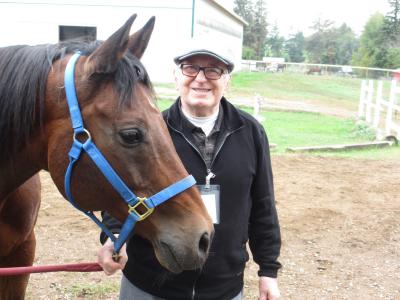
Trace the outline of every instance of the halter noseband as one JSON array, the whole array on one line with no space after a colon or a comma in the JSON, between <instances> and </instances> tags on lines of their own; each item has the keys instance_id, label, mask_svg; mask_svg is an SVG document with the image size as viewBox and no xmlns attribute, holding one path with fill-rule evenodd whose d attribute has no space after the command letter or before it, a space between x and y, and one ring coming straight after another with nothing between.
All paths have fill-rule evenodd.
<instances>
[{"instance_id":1,"label":"halter noseband","mask_svg":"<svg viewBox=\"0 0 400 300\"><path fill-rule=\"evenodd\" d=\"M146 219L153 211L155 207L192 186L196 183L195 179L190 175L164 189L148 198L137 197L126 185L103 156L92 140L90 133L84 126L77 98L74 80L74 75L75 65L80 56L80 52L76 52L70 59L66 67L64 80L67 100L69 108L72 125L74 132L73 139L73 143L69 153L69 164L65 176L65 192L68 200L73 206L84 213L93 220L114 243L114 252L118 253L134 228L136 222ZM122 227L120 234L118 238L94 215L93 211L86 211L78 207L72 196L70 187L72 171L75 164L84 150L127 204L129 214ZM80 142L77 138L78 135L85 135L87 140ZM137 207L145 208L145 212L138 212Z\"/></svg>"}]
</instances>

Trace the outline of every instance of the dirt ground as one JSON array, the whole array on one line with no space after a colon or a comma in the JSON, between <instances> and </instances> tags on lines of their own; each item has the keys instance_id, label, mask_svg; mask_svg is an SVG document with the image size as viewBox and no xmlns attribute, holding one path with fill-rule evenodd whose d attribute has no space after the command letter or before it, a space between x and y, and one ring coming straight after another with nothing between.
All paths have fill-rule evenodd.
<instances>
[{"instance_id":1,"label":"dirt ground","mask_svg":"<svg viewBox=\"0 0 400 300\"><path fill-rule=\"evenodd\" d=\"M283 242L280 260L284 266L280 271L279 278L281 292L284 299L400 299L400 161L346 159L299 155L272 156L276 189L277 206L280 218ZM35 265L57 264L95 261L98 247L98 229L84 216L75 210L59 195L47 173L42 172L43 200L36 229L38 242ZM117 299L120 274L108 277L101 272L93 273L60 273L32 274L26 299ZM257 266L250 261L246 272L245 291L245 299L257 299Z\"/></svg>"}]
</instances>

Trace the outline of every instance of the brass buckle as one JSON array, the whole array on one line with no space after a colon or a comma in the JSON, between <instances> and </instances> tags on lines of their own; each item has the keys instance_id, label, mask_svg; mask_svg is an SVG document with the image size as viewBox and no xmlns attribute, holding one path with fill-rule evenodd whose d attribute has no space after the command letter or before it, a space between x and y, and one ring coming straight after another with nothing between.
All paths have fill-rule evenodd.
<instances>
[{"instance_id":1,"label":"brass buckle","mask_svg":"<svg viewBox=\"0 0 400 300\"><path fill-rule=\"evenodd\" d=\"M147 199L146 197L137 197L138 201L135 205L132 206L128 204L129 209L128 210L129 213L133 213L132 212L136 214L138 218L138 221L141 221L147 218L154 210L154 208L149 208L145 202ZM137 209L140 205L146 210L144 213L140 213Z\"/></svg>"}]
</instances>

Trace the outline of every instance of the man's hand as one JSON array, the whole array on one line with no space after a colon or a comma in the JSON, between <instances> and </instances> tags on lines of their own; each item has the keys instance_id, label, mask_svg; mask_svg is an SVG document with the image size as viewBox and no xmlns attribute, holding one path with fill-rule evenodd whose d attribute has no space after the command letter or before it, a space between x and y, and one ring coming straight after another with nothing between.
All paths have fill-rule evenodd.
<instances>
[{"instance_id":1,"label":"man's hand","mask_svg":"<svg viewBox=\"0 0 400 300\"><path fill-rule=\"evenodd\" d=\"M109 238L105 243L100 249L98 253L98 262L103 269L106 275L111 275L115 273L116 271L121 270L124 268L127 261L128 260L126 252L126 247L125 243L124 245L121 249L119 254L120 256L118 262L114 261L112 256L113 254L114 247L113 243Z\"/></svg>"},{"instance_id":2,"label":"man's hand","mask_svg":"<svg viewBox=\"0 0 400 300\"><path fill-rule=\"evenodd\" d=\"M259 294L260 292L259 300L276 300L280 299L280 291L279 291L277 278L274 278L261 276L259 279Z\"/></svg>"}]
</instances>

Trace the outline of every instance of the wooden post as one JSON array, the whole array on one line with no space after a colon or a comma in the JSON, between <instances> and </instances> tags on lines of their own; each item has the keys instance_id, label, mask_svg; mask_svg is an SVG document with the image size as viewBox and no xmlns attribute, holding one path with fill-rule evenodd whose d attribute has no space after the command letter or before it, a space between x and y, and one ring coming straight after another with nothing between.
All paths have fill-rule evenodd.
<instances>
[{"instance_id":1,"label":"wooden post","mask_svg":"<svg viewBox=\"0 0 400 300\"><path fill-rule=\"evenodd\" d=\"M263 121L263 117L260 115L261 107L263 99L261 95L257 94L256 94L254 99L253 110L253 114L254 118L255 118L261 123Z\"/></svg>"},{"instance_id":2,"label":"wooden post","mask_svg":"<svg viewBox=\"0 0 400 300\"><path fill-rule=\"evenodd\" d=\"M381 111L382 110L381 107L383 99L383 83L380 79L380 81L378 81L376 97L375 109L374 116L373 127L377 129L379 128L380 117Z\"/></svg>"},{"instance_id":3,"label":"wooden post","mask_svg":"<svg viewBox=\"0 0 400 300\"><path fill-rule=\"evenodd\" d=\"M362 80L361 84L360 97L359 101L358 116L359 119L363 118L364 114L364 105L366 97L366 80Z\"/></svg>"},{"instance_id":4,"label":"wooden post","mask_svg":"<svg viewBox=\"0 0 400 300\"><path fill-rule=\"evenodd\" d=\"M395 103L396 93L397 88L396 87L396 80L392 80L390 94L387 111L386 117L385 128L385 132L386 136L392 135L391 134L392 123L393 113L393 108Z\"/></svg>"},{"instance_id":5,"label":"wooden post","mask_svg":"<svg viewBox=\"0 0 400 300\"><path fill-rule=\"evenodd\" d=\"M368 84L368 88L366 108L366 122L371 123L371 115L373 96L373 88L374 90L373 84L373 80L369 80Z\"/></svg>"}]
</instances>

